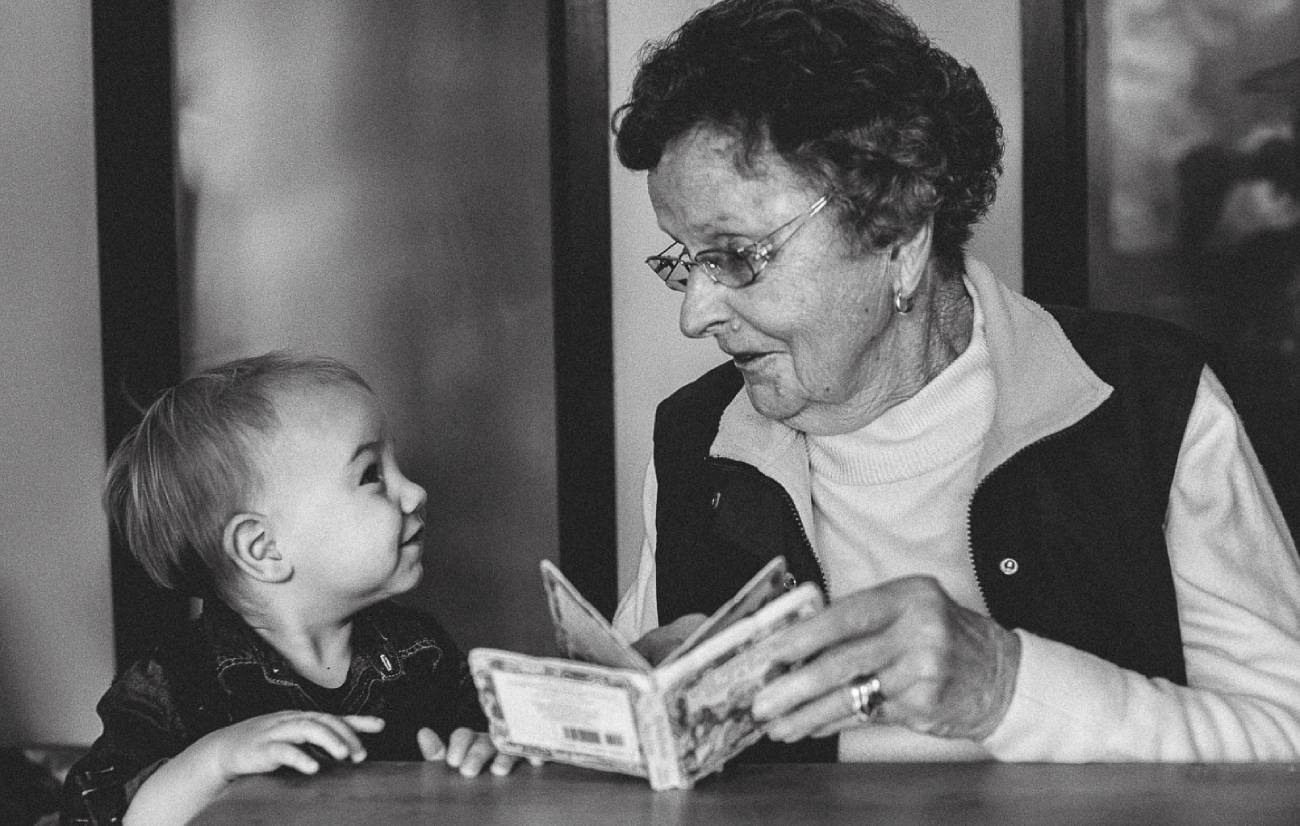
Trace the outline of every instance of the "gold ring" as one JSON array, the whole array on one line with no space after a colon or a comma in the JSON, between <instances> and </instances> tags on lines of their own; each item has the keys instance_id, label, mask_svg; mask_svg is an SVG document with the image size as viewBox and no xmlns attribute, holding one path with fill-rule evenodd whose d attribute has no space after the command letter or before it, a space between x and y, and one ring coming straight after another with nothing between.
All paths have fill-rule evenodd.
<instances>
[{"instance_id":1,"label":"gold ring","mask_svg":"<svg viewBox=\"0 0 1300 826\"><path fill-rule=\"evenodd\" d=\"M849 686L851 709L853 716L861 722L869 722L873 719L883 700L880 681L875 675L867 675Z\"/></svg>"}]
</instances>

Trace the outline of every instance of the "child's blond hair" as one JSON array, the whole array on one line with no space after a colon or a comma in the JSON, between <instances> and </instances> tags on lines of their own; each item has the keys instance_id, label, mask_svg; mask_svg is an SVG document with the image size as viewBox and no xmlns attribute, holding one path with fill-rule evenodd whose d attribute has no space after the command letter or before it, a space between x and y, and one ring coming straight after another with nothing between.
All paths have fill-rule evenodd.
<instances>
[{"instance_id":1,"label":"child's blond hair","mask_svg":"<svg viewBox=\"0 0 1300 826\"><path fill-rule=\"evenodd\" d=\"M245 509L262 484L258 460L259 444L280 425L275 406L277 394L296 387L351 385L372 391L363 378L349 366L333 358L276 352L232 361L200 373L163 392L145 412L142 420L128 433L109 459L103 494L103 504L112 522L150 577L160 585L198 596L227 593L234 571L222 548L224 526L231 517Z\"/></svg>"}]
</instances>

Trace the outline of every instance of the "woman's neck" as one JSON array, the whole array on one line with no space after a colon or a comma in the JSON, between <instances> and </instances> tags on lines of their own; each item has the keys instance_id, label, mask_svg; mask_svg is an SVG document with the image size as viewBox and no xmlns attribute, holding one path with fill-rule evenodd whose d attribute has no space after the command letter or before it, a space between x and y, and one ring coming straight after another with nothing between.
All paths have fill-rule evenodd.
<instances>
[{"instance_id":1,"label":"woman's neck","mask_svg":"<svg viewBox=\"0 0 1300 826\"><path fill-rule=\"evenodd\" d=\"M960 276L941 280L933 271L928 273L916 295L912 310L906 315L896 314L881 346L889 355L879 366L870 383L853 401L823 415L819 419L790 425L813 435L832 435L852 432L865 426L888 410L910 399L958 358L969 345L973 331L974 305Z\"/></svg>"},{"instance_id":2,"label":"woman's neck","mask_svg":"<svg viewBox=\"0 0 1300 826\"><path fill-rule=\"evenodd\" d=\"M941 279L935 275L932 288L928 297L929 311L926 315L927 333L923 359L924 383L927 383L949 366L954 360L964 352L971 340L974 320L973 303L962 279L957 277Z\"/></svg>"}]
</instances>

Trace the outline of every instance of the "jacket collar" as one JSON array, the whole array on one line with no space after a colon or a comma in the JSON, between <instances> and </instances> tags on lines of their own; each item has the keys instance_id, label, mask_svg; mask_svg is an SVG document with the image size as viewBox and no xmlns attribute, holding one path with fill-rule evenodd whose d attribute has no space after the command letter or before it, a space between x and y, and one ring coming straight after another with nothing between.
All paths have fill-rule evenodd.
<instances>
[{"instance_id":1,"label":"jacket collar","mask_svg":"<svg viewBox=\"0 0 1300 826\"><path fill-rule=\"evenodd\" d=\"M201 621L216 657L219 676L232 666L259 665L267 681L287 684L295 681L294 672L282 655L253 630L239 614L218 598L204 599ZM401 675L404 656L436 644L415 628L390 627L387 634L378 626L394 624L377 622L378 614L383 611L383 603L362 610L353 619L353 667L360 665L371 667L384 679Z\"/></svg>"},{"instance_id":2,"label":"jacket collar","mask_svg":"<svg viewBox=\"0 0 1300 826\"><path fill-rule=\"evenodd\" d=\"M965 283L974 303L977 323L982 322L993 369L996 397L993 424L980 458L979 475L981 479L1023 447L1074 424L1101 404L1113 390L1090 369L1069 342L1056 320L1041 306L1004 286L983 263L968 258ZM742 389L724 411L709 455L744 462L783 485L792 496L804 525L812 525L811 484L804 434L758 413Z\"/></svg>"}]
</instances>

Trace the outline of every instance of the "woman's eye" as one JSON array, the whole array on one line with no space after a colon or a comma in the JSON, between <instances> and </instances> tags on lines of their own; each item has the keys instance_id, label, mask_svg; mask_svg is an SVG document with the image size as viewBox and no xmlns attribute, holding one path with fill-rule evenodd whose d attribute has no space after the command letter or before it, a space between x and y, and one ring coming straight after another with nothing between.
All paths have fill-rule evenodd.
<instances>
[{"instance_id":1,"label":"woman's eye","mask_svg":"<svg viewBox=\"0 0 1300 826\"><path fill-rule=\"evenodd\" d=\"M363 485L378 483L383 481L382 471L378 463L370 463L363 471L360 482Z\"/></svg>"},{"instance_id":2,"label":"woman's eye","mask_svg":"<svg viewBox=\"0 0 1300 826\"><path fill-rule=\"evenodd\" d=\"M708 272L715 273L725 265L726 254L719 252L711 252L707 253L703 253L695 258L695 263L701 266Z\"/></svg>"}]
</instances>

